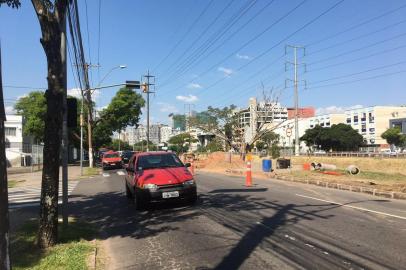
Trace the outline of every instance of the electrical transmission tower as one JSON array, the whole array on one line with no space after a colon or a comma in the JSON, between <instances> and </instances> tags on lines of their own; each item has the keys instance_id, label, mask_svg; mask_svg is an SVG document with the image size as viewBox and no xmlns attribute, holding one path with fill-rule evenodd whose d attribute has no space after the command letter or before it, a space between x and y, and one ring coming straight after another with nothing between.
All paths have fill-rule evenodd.
<instances>
[{"instance_id":1,"label":"electrical transmission tower","mask_svg":"<svg viewBox=\"0 0 406 270\"><path fill-rule=\"evenodd\" d=\"M143 76L143 83L141 86L143 93L145 93L147 96L147 128L146 132L147 138L147 153L149 150L150 128L150 94L156 92L151 91L150 86L155 86L155 76L151 75L150 76L149 69L147 73L147 74Z\"/></svg>"},{"instance_id":2,"label":"electrical transmission tower","mask_svg":"<svg viewBox=\"0 0 406 270\"><path fill-rule=\"evenodd\" d=\"M298 84L298 66L304 66L306 72L306 64L302 62L298 62L298 50L302 50L303 52L303 56L305 56L305 47L303 46L291 45L286 45L285 50L285 56L287 53L288 48L289 48L293 49L294 57L294 62L286 61L285 66L285 70L287 70L287 66L289 65L293 65L294 69L294 79L286 79L285 83L285 88L286 86L286 81L290 81L294 83L294 93L295 125L295 156L299 156L300 147L299 136L299 128L298 124L299 112L299 107ZM304 81L305 86L306 85L306 81Z\"/></svg>"}]
</instances>

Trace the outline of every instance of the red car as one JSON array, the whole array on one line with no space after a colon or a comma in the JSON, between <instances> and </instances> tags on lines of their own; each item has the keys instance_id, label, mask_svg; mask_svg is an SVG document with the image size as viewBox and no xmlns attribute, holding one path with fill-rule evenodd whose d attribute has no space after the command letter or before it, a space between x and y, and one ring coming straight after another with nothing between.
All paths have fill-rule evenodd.
<instances>
[{"instance_id":1,"label":"red car","mask_svg":"<svg viewBox=\"0 0 406 270\"><path fill-rule=\"evenodd\" d=\"M122 160L122 159L119 153L117 152L112 151L108 151L108 152L103 153L102 162L102 166L103 170L110 168L116 168L120 169L123 167Z\"/></svg>"},{"instance_id":2,"label":"red car","mask_svg":"<svg viewBox=\"0 0 406 270\"><path fill-rule=\"evenodd\" d=\"M133 199L137 209L143 209L148 203L158 201L164 201L178 199L185 200L191 203L197 202L197 192L196 183L192 175L187 168L191 165L189 163L183 164L179 158L175 154L166 152L144 152L133 156L130 161L126 169L127 173L125 177L126 197Z\"/></svg>"}]
</instances>

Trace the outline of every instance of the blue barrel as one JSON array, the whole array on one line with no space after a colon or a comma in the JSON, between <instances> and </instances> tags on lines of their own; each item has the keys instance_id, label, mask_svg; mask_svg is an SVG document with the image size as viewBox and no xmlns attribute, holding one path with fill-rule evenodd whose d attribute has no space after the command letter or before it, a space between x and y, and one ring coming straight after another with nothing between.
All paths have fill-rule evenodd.
<instances>
[{"instance_id":1,"label":"blue barrel","mask_svg":"<svg viewBox=\"0 0 406 270\"><path fill-rule=\"evenodd\" d=\"M262 166L263 172L270 172L272 169L272 160L268 159L263 159L262 162Z\"/></svg>"}]
</instances>

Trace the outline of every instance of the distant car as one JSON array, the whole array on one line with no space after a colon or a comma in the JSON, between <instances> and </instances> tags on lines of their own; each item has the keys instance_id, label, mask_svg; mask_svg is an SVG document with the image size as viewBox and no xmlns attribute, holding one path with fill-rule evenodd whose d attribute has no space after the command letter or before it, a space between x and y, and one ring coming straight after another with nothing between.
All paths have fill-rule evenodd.
<instances>
[{"instance_id":1,"label":"distant car","mask_svg":"<svg viewBox=\"0 0 406 270\"><path fill-rule=\"evenodd\" d=\"M398 154L396 151L393 151L389 149L385 149L380 152L384 155L395 156Z\"/></svg>"},{"instance_id":2,"label":"distant car","mask_svg":"<svg viewBox=\"0 0 406 270\"><path fill-rule=\"evenodd\" d=\"M326 151L322 150L318 150L314 151L314 154L317 155L325 155L326 153Z\"/></svg>"},{"instance_id":3,"label":"distant car","mask_svg":"<svg viewBox=\"0 0 406 270\"><path fill-rule=\"evenodd\" d=\"M189 163L183 164L181 160L173 153L161 152L145 152L134 155L131 159L126 169L125 184L126 194L127 198L132 198L136 206L136 210L141 209L149 203L159 201L184 200L190 203L194 203L197 199L197 192L196 183L192 175L187 168L191 165Z\"/></svg>"},{"instance_id":4,"label":"distant car","mask_svg":"<svg viewBox=\"0 0 406 270\"><path fill-rule=\"evenodd\" d=\"M131 158L135 153L134 151L123 151L121 154L121 156L123 164L124 165L128 164Z\"/></svg>"},{"instance_id":5,"label":"distant car","mask_svg":"<svg viewBox=\"0 0 406 270\"><path fill-rule=\"evenodd\" d=\"M120 169L123 167L121 155L120 157L119 153L112 151L108 151L103 154L101 162L102 162L102 166L103 170L113 168Z\"/></svg>"}]
</instances>

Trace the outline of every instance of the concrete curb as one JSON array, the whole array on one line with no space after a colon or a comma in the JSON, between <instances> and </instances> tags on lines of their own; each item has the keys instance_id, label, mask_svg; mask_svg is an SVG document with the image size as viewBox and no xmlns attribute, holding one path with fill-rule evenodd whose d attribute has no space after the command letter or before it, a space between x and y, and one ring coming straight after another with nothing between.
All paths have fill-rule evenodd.
<instances>
[{"instance_id":1,"label":"concrete curb","mask_svg":"<svg viewBox=\"0 0 406 270\"><path fill-rule=\"evenodd\" d=\"M359 186L354 186L343 184L327 182L322 181L318 180L310 180L308 179L304 180L300 179L296 179L292 177L281 176L275 175L273 179L285 181L296 182L308 184L315 185L323 187L328 188L343 190L354 192L365 193L374 196L389 198L393 199L406 200L406 193L398 192L383 191L378 189Z\"/></svg>"},{"instance_id":2,"label":"concrete curb","mask_svg":"<svg viewBox=\"0 0 406 270\"><path fill-rule=\"evenodd\" d=\"M278 180L310 184L328 188L343 190L368 194L374 196L383 197L393 199L406 200L406 193L385 191L373 188L358 186L354 186L343 184L327 182L322 181L318 180L310 180L308 179L304 180L300 179L296 179L292 177L275 175L273 177L266 173L263 174L269 178ZM236 174L243 175L244 171L240 169L226 169L226 173Z\"/></svg>"}]
</instances>

